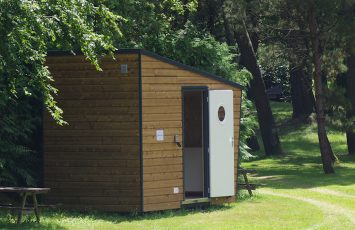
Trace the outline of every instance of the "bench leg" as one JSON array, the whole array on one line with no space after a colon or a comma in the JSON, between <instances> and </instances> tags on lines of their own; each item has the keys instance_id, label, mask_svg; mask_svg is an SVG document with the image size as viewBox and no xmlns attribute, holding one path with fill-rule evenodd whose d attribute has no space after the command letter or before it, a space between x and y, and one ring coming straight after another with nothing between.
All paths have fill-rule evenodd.
<instances>
[{"instance_id":1,"label":"bench leg","mask_svg":"<svg viewBox=\"0 0 355 230\"><path fill-rule=\"evenodd\" d=\"M243 176L245 181L246 187L250 196L254 195L252 194L252 190L247 177L246 173L243 173Z\"/></svg>"},{"instance_id":2,"label":"bench leg","mask_svg":"<svg viewBox=\"0 0 355 230\"><path fill-rule=\"evenodd\" d=\"M26 205L27 193L23 193L22 195L21 193L22 199L22 201L21 208L18 213L17 225L18 224L20 224L22 220L22 216L25 205Z\"/></svg>"},{"instance_id":3,"label":"bench leg","mask_svg":"<svg viewBox=\"0 0 355 230\"><path fill-rule=\"evenodd\" d=\"M39 211L38 208L38 204L36 196L36 194L32 194L34 209L34 211L36 218L37 223L41 222L40 221Z\"/></svg>"}]
</instances>

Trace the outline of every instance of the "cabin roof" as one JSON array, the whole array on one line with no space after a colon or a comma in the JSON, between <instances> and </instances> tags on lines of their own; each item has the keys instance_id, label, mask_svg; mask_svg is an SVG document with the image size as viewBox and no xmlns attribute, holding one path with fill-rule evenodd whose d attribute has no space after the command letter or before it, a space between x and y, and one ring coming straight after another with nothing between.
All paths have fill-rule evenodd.
<instances>
[{"instance_id":1,"label":"cabin roof","mask_svg":"<svg viewBox=\"0 0 355 230\"><path fill-rule=\"evenodd\" d=\"M243 89L244 87L241 85L235 82L226 79L222 77L206 71L198 69L198 68L183 64L177 61L168 58L157 54L153 52L142 49L120 49L115 52L115 53L120 54L140 54L155 58L163 62L177 66L182 69L196 73L208 78L219 81L237 88ZM49 51L47 56L72 56L73 52L67 51ZM78 55L83 55L82 52L74 52Z\"/></svg>"}]
</instances>

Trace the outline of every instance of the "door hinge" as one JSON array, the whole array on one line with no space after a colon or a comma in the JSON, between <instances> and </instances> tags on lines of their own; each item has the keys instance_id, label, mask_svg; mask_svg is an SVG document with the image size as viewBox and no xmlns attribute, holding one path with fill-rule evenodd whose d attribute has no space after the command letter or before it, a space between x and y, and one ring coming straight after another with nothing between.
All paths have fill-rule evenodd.
<instances>
[{"instance_id":1,"label":"door hinge","mask_svg":"<svg viewBox=\"0 0 355 230\"><path fill-rule=\"evenodd\" d=\"M208 153L210 153L210 148L208 146Z\"/></svg>"},{"instance_id":2,"label":"door hinge","mask_svg":"<svg viewBox=\"0 0 355 230\"><path fill-rule=\"evenodd\" d=\"M210 194L210 188L208 188L208 194Z\"/></svg>"},{"instance_id":3,"label":"door hinge","mask_svg":"<svg viewBox=\"0 0 355 230\"><path fill-rule=\"evenodd\" d=\"M209 97L206 97L207 102L209 102Z\"/></svg>"}]
</instances>

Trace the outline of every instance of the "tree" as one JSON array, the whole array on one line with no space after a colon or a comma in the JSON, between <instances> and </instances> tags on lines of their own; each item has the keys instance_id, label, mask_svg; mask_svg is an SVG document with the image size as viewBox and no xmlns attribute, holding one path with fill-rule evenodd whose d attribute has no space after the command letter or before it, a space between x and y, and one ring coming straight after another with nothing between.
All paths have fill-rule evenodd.
<instances>
[{"instance_id":1,"label":"tree","mask_svg":"<svg viewBox=\"0 0 355 230\"><path fill-rule=\"evenodd\" d=\"M269 101L266 93L266 89L258 62L256 52L258 48L259 42L258 36L254 27L252 33L249 32L246 20L249 19L248 23L255 27L256 22L254 16L251 14L247 17L251 10L249 8L252 3L243 1L241 5L240 5L233 1L226 1L224 8L225 12L224 23L226 30L230 31L234 36L233 36L237 43L241 55L240 58L240 64L250 71L253 77L251 82L249 91L251 96L254 101L257 112L258 121L266 155L276 155L282 153L281 145L279 140L278 131L276 127ZM242 15L239 17L235 15ZM231 37L229 34L227 37ZM244 7L239 8L244 5Z\"/></svg>"},{"instance_id":2,"label":"tree","mask_svg":"<svg viewBox=\"0 0 355 230\"><path fill-rule=\"evenodd\" d=\"M308 5L308 9L307 14L309 26L311 44L312 44L313 61L314 69L314 85L316 97L316 111L318 131L318 136L320 148L321 155L323 164L323 169L326 174L330 173L334 173L332 155L333 155L331 147L328 140L326 130L325 123L324 100L324 85L322 81L322 66L320 50L320 46L319 29L316 12L316 5L313 1L312 3Z\"/></svg>"},{"instance_id":3,"label":"tree","mask_svg":"<svg viewBox=\"0 0 355 230\"><path fill-rule=\"evenodd\" d=\"M0 1L1 18L0 25L0 49L1 53L0 72L2 79L2 91L5 99L15 98L20 94L28 96L37 96L32 92L37 90L43 95L41 95L46 108L57 121L61 123L61 111L55 104L53 97L56 91L50 84L52 80L49 72L45 65L46 54L49 49L71 50L76 49L80 49L93 64L99 69L98 60L100 56L108 52L112 52L116 49L112 39L121 35L118 23L122 18L112 13L102 4L94 3L102 1L90 1L68 0L63 1L47 0L45 5L43 1L38 0L32 1L24 1L16 0L14 1Z\"/></svg>"},{"instance_id":4,"label":"tree","mask_svg":"<svg viewBox=\"0 0 355 230\"><path fill-rule=\"evenodd\" d=\"M297 119L304 120L309 117L314 110L314 98L312 88L312 82L307 73L304 65L300 64L300 65L295 64L294 62L290 62L289 70L290 74L291 94L291 98L293 110L292 118Z\"/></svg>"},{"instance_id":5,"label":"tree","mask_svg":"<svg viewBox=\"0 0 355 230\"><path fill-rule=\"evenodd\" d=\"M347 58L347 62L348 70L346 76L347 74L347 94L351 103L351 109L349 112L349 118L353 116L355 116L355 94L354 90L355 82L355 54L353 53ZM347 139L348 151L350 155L355 155L355 131L350 129L346 133ZM352 126L353 130L355 125Z\"/></svg>"},{"instance_id":6,"label":"tree","mask_svg":"<svg viewBox=\"0 0 355 230\"><path fill-rule=\"evenodd\" d=\"M262 138L266 155L272 155L281 154L282 152L278 135L278 132L276 128L269 101L266 93L266 89L258 63L254 49L248 32L245 27L244 32L239 32L236 38L241 54L240 63L248 69L252 73L253 77L251 82L250 87L251 94L255 104L257 111L257 115L258 119Z\"/></svg>"},{"instance_id":7,"label":"tree","mask_svg":"<svg viewBox=\"0 0 355 230\"><path fill-rule=\"evenodd\" d=\"M333 157L334 155L330 144L328 139L325 125L324 98L324 86L322 79L322 63L320 49L320 28L318 24L318 15L322 15L317 11L316 6L317 6L316 1L312 1L305 6L307 6L306 17L308 21L310 35L310 40L312 45L312 49L314 70L314 87L316 95L316 110L318 130L318 136L320 148L321 155L323 164L323 169L326 174L330 173L334 173L333 164ZM332 6L332 4L327 6Z\"/></svg>"},{"instance_id":8,"label":"tree","mask_svg":"<svg viewBox=\"0 0 355 230\"><path fill-rule=\"evenodd\" d=\"M310 68L307 68L307 62L310 61L308 57L309 51L309 42L306 38L304 31L304 25L299 25L294 28L290 28L283 32L283 36L280 36L280 40L286 44L288 51L289 70L290 76L291 94L291 98L293 110L293 114L292 115L293 119L297 119L304 120L308 118L314 110L315 105L315 101L312 89L312 79L311 74L307 70ZM295 15L291 16L287 9L287 15L288 19L293 18L299 15Z\"/></svg>"},{"instance_id":9,"label":"tree","mask_svg":"<svg viewBox=\"0 0 355 230\"><path fill-rule=\"evenodd\" d=\"M355 116L355 94L354 90L355 84L355 53L354 42L355 36L354 19L354 15L355 3L350 1L344 1L343 6L344 7L343 20L345 27L344 29L342 25L341 31L345 38L346 44L345 48L347 56L346 62L348 69L346 76L346 93L350 101L350 108L348 112L348 118L350 119ZM355 125L353 120L351 127L346 133L347 139L348 151L350 155L355 155Z\"/></svg>"},{"instance_id":10,"label":"tree","mask_svg":"<svg viewBox=\"0 0 355 230\"><path fill-rule=\"evenodd\" d=\"M318 1L320 0L303 1L284 1L283 8L292 13L285 17L286 24L284 25L289 28L289 33L300 33L305 40L305 47L307 47L309 55L312 59L312 66L306 65L307 69L313 69L314 90L316 95L315 101L318 132L318 136L323 167L325 173L334 173L333 164L337 159L332 150L326 131L326 115L331 118L333 112L326 107L329 103L327 95L330 92L335 91L334 85L334 73L339 71L339 65L338 61L343 59L340 50L344 42L343 38L339 39L339 35L336 29L342 24L339 19L341 14L343 1L341 0L334 1L330 0ZM334 106L344 111L345 106Z\"/></svg>"},{"instance_id":11,"label":"tree","mask_svg":"<svg viewBox=\"0 0 355 230\"><path fill-rule=\"evenodd\" d=\"M115 45L119 48L130 48L134 47L139 48L143 48L161 54L166 54L165 50L166 40L169 40L169 36L173 34L177 31L184 28L187 15L196 10L196 0L186 0L182 1L178 0L166 0L162 1L158 0L141 1L137 0L105 0L108 2L108 6L112 11L120 14L126 19L125 26L121 28L124 36L119 39Z\"/></svg>"},{"instance_id":12,"label":"tree","mask_svg":"<svg viewBox=\"0 0 355 230\"><path fill-rule=\"evenodd\" d=\"M336 72L335 76L333 76L327 84L332 86L327 89L327 106L329 117L331 122L346 132L347 141L349 154L354 154L355 150L355 101L353 89L355 84L354 76L355 72L354 66L355 62L355 52L354 41L355 37L354 16L355 3L352 1L343 0L345 1L337 1L338 5L337 14L337 22L334 26L334 29L330 30L330 33L335 35L331 39L327 39L327 45L332 44L333 50L329 51L328 47L328 57L324 60L339 60L337 61L331 61L335 64L327 66L328 72Z\"/></svg>"},{"instance_id":13,"label":"tree","mask_svg":"<svg viewBox=\"0 0 355 230\"><path fill-rule=\"evenodd\" d=\"M250 78L248 71L240 70L239 66L235 61L235 56L224 42L218 41L212 32L219 30L215 23L218 18L215 14L219 12L218 1L209 2L190 0L177 1L173 0L164 1L152 0L147 1L125 0L113 0L109 2L110 9L121 14L127 21L128 26L121 29L125 36L120 43L120 47L137 47L147 49L181 62L213 73L246 86L249 84ZM239 156L244 159L251 157L248 146L245 144L248 137L253 134L256 124L251 102L245 98L243 93L242 113L241 122L240 153ZM199 10L196 10L196 4L199 4ZM202 8L207 12L202 12Z\"/></svg>"},{"instance_id":14,"label":"tree","mask_svg":"<svg viewBox=\"0 0 355 230\"><path fill-rule=\"evenodd\" d=\"M296 10L292 10L287 1L281 1L276 0L272 1L265 1L264 5L270 5L267 12L260 20L260 25L259 32L264 46L269 49L265 56L267 55L266 61L268 65L281 65L274 60L280 59L288 64L289 75L282 78L288 77L290 84L290 92L293 111L292 118L304 121L309 117L314 110L314 97L312 89L312 76L309 66L311 61L309 57L309 48L310 42L307 36L306 29L306 25L300 13ZM277 56L273 54L277 52Z\"/></svg>"},{"instance_id":15,"label":"tree","mask_svg":"<svg viewBox=\"0 0 355 230\"><path fill-rule=\"evenodd\" d=\"M56 104L53 96L58 92L51 84L53 80L45 64L48 49L73 50L80 49L91 62L99 69L99 57L105 54L115 51L114 38L121 35L118 23L124 20L119 16L112 13L103 5L101 0L36 0L28 1L14 0L10 1L0 0L0 130L0 184L20 184L24 185L35 184L34 175L40 168L33 165L39 155L34 156L32 136L36 130L36 125L40 124L40 115L41 107L44 107L59 124L64 124L61 110Z\"/></svg>"}]
</instances>

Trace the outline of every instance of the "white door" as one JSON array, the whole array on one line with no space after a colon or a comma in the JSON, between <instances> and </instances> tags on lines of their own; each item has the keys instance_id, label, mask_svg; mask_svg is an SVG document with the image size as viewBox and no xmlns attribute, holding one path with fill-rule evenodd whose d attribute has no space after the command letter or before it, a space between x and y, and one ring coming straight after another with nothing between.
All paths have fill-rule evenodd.
<instances>
[{"instance_id":1,"label":"white door","mask_svg":"<svg viewBox=\"0 0 355 230\"><path fill-rule=\"evenodd\" d=\"M210 90L209 93L209 146L210 186L210 197L222 197L235 195L234 192L234 137L233 102L233 90Z\"/></svg>"}]
</instances>

